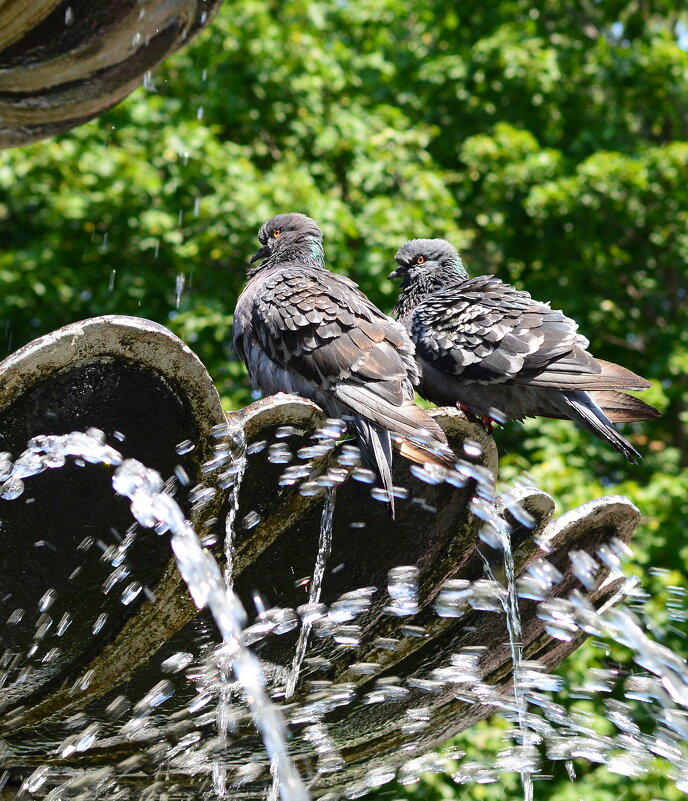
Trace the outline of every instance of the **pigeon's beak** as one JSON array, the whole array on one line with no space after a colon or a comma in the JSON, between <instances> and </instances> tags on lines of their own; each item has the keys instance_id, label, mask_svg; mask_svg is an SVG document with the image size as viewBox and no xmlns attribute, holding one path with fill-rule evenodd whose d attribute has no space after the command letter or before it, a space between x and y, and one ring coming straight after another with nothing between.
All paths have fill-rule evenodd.
<instances>
[{"instance_id":1,"label":"pigeon's beak","mask_svg":"<svg viewBox=\"0 0 688 801\"><path fill-rule=\"evenodd\" d=\"M270 254L270 250L268 246L264 244L252 257L249 263L252 264L259 260L267 258Z\"/></svg>"},{"instance_id":2,"label":"pigeon's beak","mask_svg":"<svg viewBox=\"0 0 688 801\"><path fill-rule=\"evenodd\" d=\"M389 279L395 279L401 277L401 273L398 267L391 272L388 276Z\"/></svg>"}]
</instances>

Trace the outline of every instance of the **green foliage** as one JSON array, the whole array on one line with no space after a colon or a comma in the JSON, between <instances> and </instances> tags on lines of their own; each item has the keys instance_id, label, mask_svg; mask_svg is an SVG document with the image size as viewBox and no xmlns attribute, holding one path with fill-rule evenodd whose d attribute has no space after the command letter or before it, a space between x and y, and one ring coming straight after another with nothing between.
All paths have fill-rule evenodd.
<instances>
[{"instance_id":1,"label":"green foliage","mask_svg":"<svg viewBox=\"0 0 688 801\"><path fill-rule=\"evenodd\" d=\"M169 60L155 77L156 92L140 90L99 119L56 139L0 154L1 308L0 348L7 353L34 337L77 319L103 313L139 314L167 324L199 353L231 409L251 400L244 372L230 352L231 316L260 223L276 212L301 209L316 218L324 229L329 265L354 277L383 309L391 309L396 289L386 278L396 247L412 236L446 236L461 249L471 273L495 272L578 319L597 356L622 363L656 382L646 397L665 411L662 420L625 429L647 460L637 469L568 423L533 421L498 432L504 481L528 473L537 485L554 494L563 509L612 491L628 495L645 516L636 537L633 567L652 594L657 636L685 654L688 649L663 608L668 585L686 585L688 554L683 527L688 516L688 300L688 63L686 14L673 2L546 0L536 4L519 0L414 3L409 0L355 0L339 3L261 0L231 0L198 40ZM537 786L537 798L673 798L669 781L629 782L602 769L582 764L575 785L561 772ZM462 788L437 777L406 793L415 798L517 798L520 791L512 776L497 784ZM460 747L500 748L500 726L493 721L464 735ZM584 647L563 668L569 672L600 658ZM648 574L654 564L670 572Z\"/></svg>"}]
</instances>

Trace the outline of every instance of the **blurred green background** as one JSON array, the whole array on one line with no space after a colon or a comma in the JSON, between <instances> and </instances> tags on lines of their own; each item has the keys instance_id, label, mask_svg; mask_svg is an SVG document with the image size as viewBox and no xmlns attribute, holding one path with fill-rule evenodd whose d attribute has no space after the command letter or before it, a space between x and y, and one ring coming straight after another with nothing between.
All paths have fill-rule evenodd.
<instances>
[{"instance_id":1,"label":"blurred green background","mask_svg":"<svg viewBox=\"0 0 688 801\"><path fill-rule=\"evenodd\" d=\"M214 378L228 409L251 401L246 375L230 350L232 312L261 223L275 213L297 209L314 217L325 231L328 265L353 277L382 309L391 310L396 288L386 279L397 247L410 236L445 236L458 246L472 275L493 272L576 318L596 355L622 364L654 381L644 398L664 410L664 418L623 431L647 459L637 468L570 424L537 420L496 431L505 482L526 475L557 499L560 511L604 494L624 493L643 513L629 570L643 577L656 638L688 657L685 616L665 608L671 586L686 587L688 498L688 15L677 2L566 0L562 2L361 0L330 2L227 0L210 28L163 66L142 89L99 119L59 138L0 154L0 351L4 356L31 339L69 322L102 313L135 314L165 323L195 349ZM602 801L682 798L660 764L648 779L631 780L584 761L576 762L577 782L571 783L561 765L543 760L542 772L554 778L536 783L536 799ZM458 785L442 774L411 788L386 786L377 795L392 798L516 799L523 796L516 775L492 785ZM503 721L495 719L469 731L458 743L473 758L487 762L505 745ZM587 644L560 668L572 680L594 664L633 669L623 651L607 655ZM595 703L561 698L592 711Z\"/></svg>"}]
</instances>

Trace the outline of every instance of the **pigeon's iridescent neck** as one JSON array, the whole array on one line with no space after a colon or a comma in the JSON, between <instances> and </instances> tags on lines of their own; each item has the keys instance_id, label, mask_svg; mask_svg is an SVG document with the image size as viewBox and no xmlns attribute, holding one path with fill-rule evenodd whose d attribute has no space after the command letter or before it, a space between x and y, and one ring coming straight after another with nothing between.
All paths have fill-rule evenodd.
<instances>
[{"instance_id":1,"label":"pigeon's iridescent neck","mask_svg":"<svg viewBox=\"0 0 688 801\"><path fill-rule=\"evenodd\" d=\"M324 252L322 244L322 241L315 238L310 238L309 249L309 254L310 258L316 265L324 268Z\"/></svg>"},{"instance_id":2,"label":"pigeon's iridescent neck","mask_svg":"<svg viewBox=\"0 0 688 801\"><path fill-rule=\"evenodd\" d=\"M266 269L276 268L287 266L296 266L317 269L325 269L324 258L324 253L321 240L311 236L306 236L295 242L290 242L278 249L262 262L247 272L247 276L251 277Z\"/></svg>"}]
</instances>

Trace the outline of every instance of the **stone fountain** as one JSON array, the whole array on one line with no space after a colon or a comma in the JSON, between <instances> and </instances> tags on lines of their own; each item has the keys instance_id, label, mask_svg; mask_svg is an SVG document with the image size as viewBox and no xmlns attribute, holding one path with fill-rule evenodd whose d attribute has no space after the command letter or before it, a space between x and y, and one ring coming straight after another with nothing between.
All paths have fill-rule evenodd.
<instances>
[{"instance_id":1,"label":"stone fountain","mask_svg":"<svg viewBox=\"0 0 688 801\"><path fill-rule=\"evenodd\" d=\"M111 470L80 455L35 469L35 450L18 458L32 438L83 432L157 471L249 612L243 642L259 655L267 687L289 727L291 756L314 799L332 793L352 796L396 774L412 778L414 759L493 712L498 697L509 707L514 675L502 586L489 577L501 573L502 554L491 531L508 530L514 571L522 590L518 603L524 660L538 660L543 670L556 666L585 639L582 629L563 639L548 624L538 602L577 597L593 611L615 595L621 581L604 559L582 580L579 560L628 542L640 515L621 497L604 498L553 519L554 503L544 492L524 486L499 499L493 493L498 456L492 439L453 409L434 412L461 464L447 481L397 459L398 515L393 522L357 462L355 442L342 440L343 428L309 401L285 395L266 398L226 415L207 371L191 350L164 327L135 317L107 316L70 325L25 346L0 364L0 514L4 559L0 588L3 688L0 700L0 768L12 789L55 798L103 793L116 798L203 796L230 788L233 797L263 797L271 785L270 762L229 669L210 615L197 609L177 569L165 532L136 525L126 500L112 492ZM522 589L540 576L544 554L555 575L541 596ZM323 552L323 528L330 530L331 546ZM313 596L317 560L323 575Z\"/></svg>"}]
</instances>

